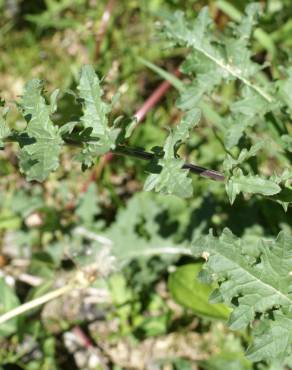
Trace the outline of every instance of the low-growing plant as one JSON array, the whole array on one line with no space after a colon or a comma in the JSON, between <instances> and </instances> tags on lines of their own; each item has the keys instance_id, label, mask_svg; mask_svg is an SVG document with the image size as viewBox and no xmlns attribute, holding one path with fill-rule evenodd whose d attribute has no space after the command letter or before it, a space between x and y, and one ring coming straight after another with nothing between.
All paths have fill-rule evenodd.
<instances>
[{"instance_id":1,"label":"low-growing plant","mask_svg":"<svg viewBox=\"0 0 292 370\"><path fill-rule=\"evenodd\" d=\"M176 106L182 111L180 123L170 129L164 144L159 143L150 151L131 146L130 138L137 125L137 121L122 117L112 117L111 112L119 97L114 97L111 102L105 102L100 80L92 66L86 65L81 68L75 99L82 111L81 117L60 127L54 120L54 114L57 110L59 90L53 91L48 100L45 95L43 82L35 78L26 84L22 98L17 105L26 122L26 127L21 131L9 127L6 121L8 109L3 105L0 126L0 144L3 149L10 142L17 142L20 148L18 157L20 170L29 181L44 181L58 168L60 154L65 146L73 146L76 153L73 159L81 164L82 171L95 165L98 157L110 152L115 155L130 156L148 162L144 190L186 198L192 197L198 180L191 177L192 172L211 181L218 181L218 186L225 187L230 203L234 204L238 196L250 203L254 197L261 197L280 204L283 212L288 212L292 199L292 171L290 165L292 149L291 128L292 106L292 71L288 55L281 66L260 64L252 54L250 41L256 21L260 14L260 5L250 4L240 22L228 25L223 32L218 30L209 15L208 8L203 8L195 20L187 20L181 11L165 17L161 31L171 47L185 48L186 57L180 68L184 76L183 81L173 77L172 81L181 92ZM0 324L6 322L46 301L64 294L73 289L87 287L97 276L108 276L112 271L112 265L123 265L135 257L159 254L186 255L206 260L199 276L204 282L215 288L210 297L211 302L225 304L232 310L227 323L234 331L249 328L253 338L247 349L247 356L252 362L266 361L287 364L291 355L292 333L292 237L289 230L283 230L276 236L249 238L245 236L237 237L227 228L219 235L194 236L190 246L186 241L170 247L167 240L161 240L150 233L153 229L144 230L146 237L127 240L127 229L138 227L129 215L120 225L109 228L107 237L98 241L112 251L102 249L97 256L104 262L84 267L68 284L0 316ZM210 169L200 164L192 164L184 158L192 156L188 141L193 132L207 125L206 116L213 125L209 129L209 135L218 141L218 168ZM155 207L147 206L148 199L143 206L144 217L155 212ZM203 145L213 150L206 136ZM218 305L225 315L229 314L229 309ZM182 298L183 293L176 289L176 294ZM226 95L221 93L226 90L232 92ZM244 218L240 210L237 217ZM117 242L112 246L111 241L116 238ZM14 308L19 302L12 302ZM114 263L113 255L119 262Z\"/></svg>"}]
</instances>

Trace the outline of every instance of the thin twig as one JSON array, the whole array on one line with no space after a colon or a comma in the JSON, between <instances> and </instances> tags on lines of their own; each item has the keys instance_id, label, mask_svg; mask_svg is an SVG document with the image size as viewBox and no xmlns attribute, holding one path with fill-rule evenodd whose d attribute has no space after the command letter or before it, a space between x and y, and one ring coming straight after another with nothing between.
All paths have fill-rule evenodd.
<instances>
[{"instance_id":1,"label":"thin twig","mask_svg":"<svg viewBox=\"0 0 292 370\"><path fill-rule=\"evenodd\" d=\"M224 181L225 179L224 175L221 173L217 171L189 163L185 163L182 167L183 169L187 169L191 172L200 176L214 180L219 181ZM134 157L145 160L150 160L150 161L154 159L154 154L142 150L129 147L119 146L112 152L119 154L131 156Z\"/></svg>"},{"instance_id":2,"label":"thin twig","mask_svg":"<svg viewBox=\"0 0 292 370\"><path fill-rule=\"evenodd\" d=\"M182 167L183 169L187 169L191 172L201 176L207 178L218 181L224 181L225 179L224 175L217 171L196 165L189 163L185 163ZM118 145L111 153L122 155L126 155L134 157L145 160L153 160L155 157L154 153L147 152L141 149L138 149L121 145ZM63 139L67 144L73 145L80 146L84 143L92 143L100 141L98 137L81 138L76 134L71 134L68 136L64 136ZM6 142L19 141L19 137L16 135L11 135L3 140Z\"/></svg>"},{"instance_id":3,"label":"thin twig","mask_svg":"<svg viewBox=\"0 0 292 370\"><path fill-rule=\"evenodd\" d=\"M93 348L94 346L91 340L84 332L81 328L80 326L75 326L72 331L78 338L84 347L88 349L89 348Z\"/></svg>"},{"instance_id":4,"label":"thin twig","mask_svg":"<svg viewBox=\"0 0 292 370\"><path fill-rule=\"evenodd\" d=\"M42 296L21 305L12 310L11 310L4 314L0 316L0 325L13 318L18 316L39 306L50 301L63 295L71 291L76 288L76 287L71 284L69 284L62 287L45 294Z\"/></svg>"},{"instance_id":5,"label":"thin twig","mask_svg":"<svg viewBox=\"0 0 292 370\"><path fill-rule=\"evenodd\" d=\"M106 32L107 28L109 24L110 18L115 2L115 0L109 0L102 16L100 26L96 36L95 53L95 60L97 60L100 54L100 50L102 41Z\"/></svg>"},{"instance_id":6,"label":"thin twig","mask_svg":"<svg viewBox=\"0 0 292 370\"><path fill-rule=\"evenodd\" d=\"M134 116L137 120L139 122L143 121L143 120L148 112L163 98L166 93L172 86L172 84L168 81L163 81L152 93L139 109L137 111ZM175 73L174 73L177 78L180 74L180 73L179 69L176 69Z\"/></svg>"}]
</instances>

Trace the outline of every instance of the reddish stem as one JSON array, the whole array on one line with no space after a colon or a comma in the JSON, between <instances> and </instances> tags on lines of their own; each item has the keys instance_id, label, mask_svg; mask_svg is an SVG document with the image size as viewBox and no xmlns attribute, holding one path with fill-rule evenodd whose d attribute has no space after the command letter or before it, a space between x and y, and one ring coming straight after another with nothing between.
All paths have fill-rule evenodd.
<instances>
[{"instance_id":1,"label":"reddish stem","mask_svg":"<svg viewBox=\"0 0 292 370\"><path fill-rule=\"evenodd\" d=\"M100 52L101 44L108 27L112 11L115 4L115 0L109 0L102 16L100 26L96 36L95 53L95 60L97 60L100 54Z\"/></svg>"},{"instance_id":2,"label":"reddish stem","mask_svg":"<svg viewBox=\"0 0 292 370\"><path fill-rule=\"evenodd\" d=\"M170 82L168 81L163 81L153 92L143 104L136 112L134 116L137 120L139 123L143 121L149 111L164 97L167 92L172 86ZM103 166L112 160L114 156L114 154L109 152L103 156L104 160L103 161ZM179 77L181 73L180 73L179 69L176 69L174 73L176 77Z\"/></svg>"},{"instance_id":3,"label":"reddish stem","mask_svg":"<svg viewBox=\"0 0 292 370\"><path fill-rule=\"evenodd\" d=\"M89 178L83 185L81 189L81 193L85 193L87 190L90 184L96 180L97 176L97 172L95 168L94 167L90 174Z\"/></svg>"},{"instance_id":4,"label":"reddish stem","mask_svg":"<svg viewBox=\"0 0 292 370\"><path fill-rule=\"evenodd\" d=\"M134 116L139 123L143 121L149 111L164 97L167 92L172 86L169 81L163 81L153 92L143 104L136 112ZM82 189L85 193L88 187L91 182L95 181L102 171L105 165L113 159L114 154L110 152L104 155L101 159L99 163L98 170L93 170L89 179L84 185ZM181 73L177 67L174 73L175 77L179 77Z\"/></svg>"},{"instance_id":5,"label":"reddish stem","mask_svg":"<svg viewBox=\"0 0 292 370\"><path fill-rule=\"evenodd\" d=\"M135 114L134 116L135 116L138 122L139 122L143 121L147 113L163 98L166 93L172 86L170 82L168 81L164 81L158 86L144 103L138 110ZM176 77L180 77L180 73L179 69L176 69L175 73L174 73Z\"/></svg>"},{"instance_id":6,"label":"reddish stem","mask_svg":"<svg viewBox=\"0 0 292 370\"><path fill-rule=\"evenodd\" d=\"M82 344L85 348L92 348L94 346L91 340L84 332L81 328L80 326L77 326L73 328L73 332L79 339Z\"/></svg>"}]
</instances>

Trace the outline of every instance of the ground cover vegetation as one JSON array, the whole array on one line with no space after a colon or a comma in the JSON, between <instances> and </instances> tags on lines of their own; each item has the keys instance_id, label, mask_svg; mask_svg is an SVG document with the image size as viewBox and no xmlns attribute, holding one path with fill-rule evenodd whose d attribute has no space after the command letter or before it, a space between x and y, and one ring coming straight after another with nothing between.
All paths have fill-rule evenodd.
<instances>
[{"instance_id":1,"label":"ground cover vegetation","mask_svg":"<svg viewBox=\"0 0 292 370\"><path fill-rule=\"evenodd\" d=\"M292 200L291 139L292 96L291 38L292 33L290 1L267 0L259 3L236 1L149 0L115 1L15 1L1 1L0 44L3 51L0 66L1 115L0 120L0 194L0 369L217 369L288 369L292 367L292 265L291 204Z\"/></svg>"}]
</instances>

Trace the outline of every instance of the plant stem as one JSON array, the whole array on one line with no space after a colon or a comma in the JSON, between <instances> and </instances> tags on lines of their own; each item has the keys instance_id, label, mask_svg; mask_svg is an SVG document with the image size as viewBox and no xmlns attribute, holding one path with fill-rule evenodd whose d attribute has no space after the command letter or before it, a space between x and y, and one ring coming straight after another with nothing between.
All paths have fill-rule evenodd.
<instances>
[{"instance_id":1,"label":"plant stem","mask_svg":"<svg viewBox=\"0 0 292 370\"><path fill-rule=\"evenodd\" d=\"M110 153L121 155L126 155L141 159L150 161L154 159L155 156L154 153L147 152L142 149L138 149L127 146L117 145L116 149L112 150ZM224 175L217 171L189 163L185 163L182 167L182 169L187 169L191 172L200 176L214 180L219 181L224 181L225 179ZM81 146L83 143L98 142L99 139L95 137L83 138L78 135L74 134L70 134L69 136L64 136L63 139L67 144L72 145ZM19 142L19 137L15 133L4 139L5 142ZM31 140L29 137L27 141Z\"/></svg>"},{"instance_id":2,"label":"plant stem","mask_svg":"<svg viewBox=\"0 0 292 370\"><path fill-rule=\"evenodd\" d=\"M67 284L62 287L45 294L39 297L21 305L7 312L0 316L0 326L6 322L37 307L50 301L68 293L75 289L78 289L78 286L75 281L74 285L72 282ZM174 254L191 255L191 251L187 248L179 248L170 246L168 247L157 248L151 249L147 249L141 253L135 253L130 257L133 258L143 255L144 256L151 256L163 254ZM104 240L105 237L97 235L87 230L87 237L93 240ZM88 347L92 346L92 343L85 338L87 337L83 337L86 343L84 344ZM84 288L89 285L89 280L86 284L82 283L79 288ZM80 328L77 327L76 330L79 330L80 335Z\"/></svg>"},{"instance_id":3,"label":"plant stem","mask_svg":"<svg viewBox=\"0 0 292 370\"><path fill-rule=\"evenodd\" d=\"M148 112L164 97L166 93L172 86L170 82L166 80L165 80L158 86L143 104L137 111L134 116L137 120L140 123L145 117ZM180 72L178 68L174 73L174 74L177 78L180 74Z\"/></svg>"},{"instance_id":4,"label":"plant stem","mask_svg":"<svg viewBox=\"0 0 292 370\"><path fill-rule=\"evenodd\" d=\"M87 349L94 348L94 346L91 340L85 333L80 326L77 326L73 328L73 332L78 338L82 343L83 346Z\"/></svg>"},{"instance_id":5,"label":"plant stem","mask_svg":"<svg viewBox=\"0 0 292 370\"><path fill-rule=\"evenodd\" d=\"M13 318L18 316L39 306L63 295L71 291L77 287L71 284L67 284L67 285L52 291L42 296L21 305L15 308L0 316L0 325Z\"/></svg>"},{"instance_id":6,"label":"plant stem","mask_svg":"<svg viewBox=\"0 0 292 370\"><path fill-rule=\"evenodd\" d=\"M220 181L224 181L225 179L224 175L221 173L217 171L189 163L185 163L182 167L182 169L186 169L190 170L190 172L194 173L203 177L209 178L213 180ZM113 152L117 154L126 155L138 158L144 160L150 160L150 161L154 159L154 154L142 150L129 147L121 146L117 146L117 147Z\"/></svg>"},{"instance_id":7,"label":"plant stem","mask_svg":"<svg viewBox=\"0 0 292 370\"><path fill-rule=\"evenodd\" d=\"M101 20L100 27L96 36L95 45L95 60L97 60L100 54L100 52L101 44L108 27L111 15L113 9L115 4L115 0L109 0L106 6L103 14Z\"/></svg>"},{"instance_id":8,"label":"plant stem","mask_svg":"<svg viewBox=\"0 0 292 370\"><path fill-rule=\"evenodd\" d=\"M156 106L159 101L165 96L168 90L172 87L172 82L165 80L156 88L137 111L134 115L138 123L141 123L145 118L149 111ZM102 171L106 164L110 162L114 157L113 153L109 152L102 156L96 171L94 171L95 175L95 179L99 177ZM177 68L174 73L174 75L176 78L180 76L179 68ZM148 63L145 60L144 63Z\"/></svg>"}]
</instances>

